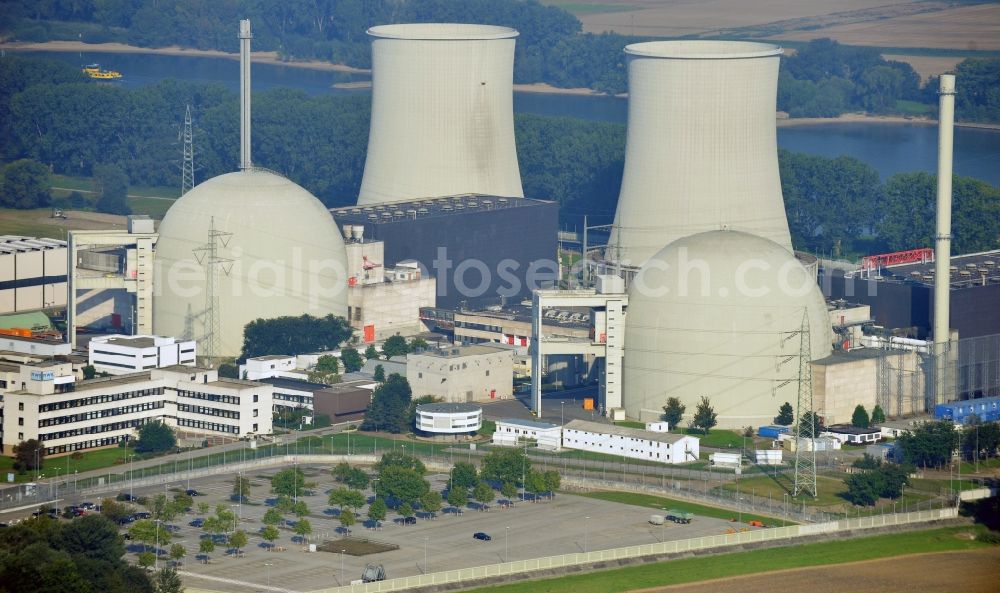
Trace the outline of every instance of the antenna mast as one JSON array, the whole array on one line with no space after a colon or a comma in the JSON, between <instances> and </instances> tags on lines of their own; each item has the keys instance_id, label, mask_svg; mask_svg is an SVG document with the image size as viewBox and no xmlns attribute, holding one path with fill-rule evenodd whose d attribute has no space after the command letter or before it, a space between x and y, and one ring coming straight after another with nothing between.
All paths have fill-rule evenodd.
<instances>
[{"instance_id":1,"label":"antenna mast","mask_svg":"<svg viewBox=\"0 0 1000 593\"><path fill-rule=\"evenodd\" d=\"M250 21L245 19L240 21L239 29L241 74L240 79L240 103L241 123L240 130L241 134L240 159L240 170L248 170L252 168L251 151L251 65L250 42L252 38Z\"/></svg>"},{"instance_id":2,"label":"antenna mast","mask_svg":"<svg viewBox=\"0 0 1000 593\"><path fill-rule=\"evenodd\" d=\"M233 260L229 258L222 258L219 254L219 248L228 246L232 233L216 230L213 216L210 220L208 236L208 243L193 250L198 263L204 265L206 273L206 310L207 318L205 326L207 330L204 340L205 350L203 356L209 360L209 365L214 367L214 362L221 350L221 313L218 293L219 273L220 269L226 275L230 275Z\"/></svg>"},{"instance_id":3,"label":"antenna mast","mask_svg":"<svg viewBox=\"0 0 1000 593\"><path fill-rule=\"evenodd\" d=\"M795 431L796 439L795 470L793 496L797 496L804 491L816 498L817 492L816 453L815 428L817 421L813 407L812 372L810 367L811 357L811 347L808 311L804 309L800 335L798 393L798 400L796 408L797 418ZM809 451L803 451L808 444Z\"/></svg>"},{"instance_id":4,"label":"antenna mast","mask_svg":"<svg viewBox=\"0 0 1000 593\"><path fill-rule=\"evenodd\" d=\"M182 135L183 139L182 185L181 191L181 195L185 194L194 187L194 171L193 148L193 131L191 113L191 106L187 104Z\"/></svg>"}]
</instances>

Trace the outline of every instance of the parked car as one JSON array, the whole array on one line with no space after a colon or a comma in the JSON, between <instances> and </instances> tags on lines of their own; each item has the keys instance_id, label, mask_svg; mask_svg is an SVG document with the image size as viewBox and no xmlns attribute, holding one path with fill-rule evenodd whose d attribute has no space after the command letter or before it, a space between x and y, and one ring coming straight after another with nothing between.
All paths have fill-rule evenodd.
<instances>
[{"instance_id":1,"label":"parked car","mask_svg":"<svg viewBox=\"0 0 1000 593\"><path fill-rule=\"evenodd\" d=\"M417 523L416 517L410 516L408 517L404 517L403 522L404 525L408 525L415 524Z\"/></svg>"},{"instance_id":2,"label":"parked car","mask_svg":"<svg viewBox=\"0 0 1000 593\"><path fill-rule=\"evenodd\" d=\"M186 492L187 495L192 497L199 496L202 494L197 491L198 490L192 489L187 489Z\"/></svg>"},{"instance_id":3,"label":"parked car","mask_svg":"<svg viewBox=\"0 0 1000 593\"><path fill-rule=\"evenodd\" d=\"M122 493L118 494L115 500L123 502L137 502L138 498L128 493Z\"/></svg>"},{"instance_id":4,"label":"parked car","mask_svg":"<svg viewBox=\"0 0 1000 593\"><path fill-rule=\"evenodd\" d=\"M482 532L477 532L473 534L474 539L485 541L491 541L491 536L486 533Z\"/></svg>"},{"instance_id":5,"label":"parked car","mask_svg":"<svg viewBox=\"0 0 1000 593\"><path fill-rule=\"evenodd\" d=\"M135 520L146 519L150 519L152 515L148 512L144 511L140 511L132 514L132 519Z\"/></svg>"},{"instance_id":6,"label":"parked car","mask_svg":"<svg viewBox=\"0 0 1000 593\"><path fill-rule=\"evenodd\" d=\"M204 525L205 520L202 518L196 518L190 522L189 525L193 527L200 528Z\"/></svg>"},{"instance_id":7,"label":"parked car","mask_svg":"<svg viewBox=\"0 0 1000 593\"><path fill-rule=\"evenodd\" d=\"M95 503L91 502L83 502L78 505L79 508L90 511L98 510L96 507Z\"/></svg>"}]
</instances>

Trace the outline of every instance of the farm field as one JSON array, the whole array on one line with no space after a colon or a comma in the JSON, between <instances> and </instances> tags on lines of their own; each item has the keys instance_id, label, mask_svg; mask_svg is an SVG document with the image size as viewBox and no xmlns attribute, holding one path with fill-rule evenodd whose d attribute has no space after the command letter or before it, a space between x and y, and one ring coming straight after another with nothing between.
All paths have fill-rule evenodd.
<instances>
[{"instance_id":1,"label":"farm field","mask_svg":"<svg viewBox=\"0 0 1000 593\"><path fill-rule=\"evenodd\" d=\"M929 77L938 75L953 70L956 65L961 62L965 58L950 56L927 56L892 54L883 54L883 59L909 63L920 76L922 81L926 81Z\"/></svg>"}]
</instances>

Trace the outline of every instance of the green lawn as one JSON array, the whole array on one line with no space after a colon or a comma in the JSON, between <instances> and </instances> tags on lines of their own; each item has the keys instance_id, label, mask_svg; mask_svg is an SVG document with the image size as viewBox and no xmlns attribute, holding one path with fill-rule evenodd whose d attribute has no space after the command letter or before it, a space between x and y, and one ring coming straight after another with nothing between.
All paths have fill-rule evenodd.
<instances>
[{"instance_id":1,"label":"green lawn","mask_svg":"<svg viewBox=\"0 0 1000 593\"><path fill-rule=\"evenodd\" d=\"M896 100L896 109L904 115L922 116L933 114L934 109L931 105L907 100Z\"/></svg>"},{"instance_id":2,"label":"green lawn","mask_svg":"<svg viewBox=\"0 0 1000 593\"><path fill-rule=\"evenodd\" d=\"M710 430L708 436L699 430L688 428L683 433L700 438L700 447L723 448L741 448L744 442L744 438L742 434L729 430ZM752 437L745 437L748 447L752 441Z\"/></svg>"},{"instance_id":3,"label":"green lawn","mask_svg":"<svg viewBox=\"0 0 1000 593\"><path fill-rule=\"evenodd\" d=\"M483 420L481 429L478 431L478 435L492 437L496 429L495 422L490 420Z\"/></svg>"},{"instance_id":4,"label":"green lawn","mask_svg":"<svg viewBox=\"0 0 1000 593\"><path fill-rule=\"evenodd\" d=\"M116 447L91 451L82 453L81 459L74 459L69 456L53 457L44 459L40 473L47 478L56 476L58 467L58 475L62 476L69 472L81 472L108 467L119 464L124 463L124 449ZM6 473L13 470L13 458L4 456L0 458L0 472ZM34 470L23 474L16 474L15 478L17 482L27 482L35 480Z\"/></svg>"},{"instance_id":5,"label":"green lawn","mask_svg":"<svg viewBox=\"0 0 1000 593\"><path fill-rule=\"evenodd\" d=\"M645 424L641 422L625 420L626 421L618 421L613 424L624 427L645 430Z\"/></svg>"},{"instance_id":6,"label":"green lawn","mask_svg":"<svg viewBox=\"0 0 1000 593\"><path fill-rule=\"evenodd\" d=\"M625 4L610 4L574 1L552 0L544 3L554 5L577 16L589 14L594 14L620 12L639 10L641 7Z\"/></svg>"},{"instance_id":7,"label":"green lawn","mask_svg":"<svg viewBox=\"0 0 1000 593\"><path fill-rule=\"evenodd\" d=\"M778 501L782 500L783 496L791 493L793 485L793 476L789 474L776 474L778 475L756 476L739 479L739 490L743 493L752 493L758 496L766 497L770 494L771 498ZM804 500L807 505L819 507L841 505L847 501L839 495L848 491L842 479L820 475L817 478L818 497L814 499L809 497L799 500L799 504ZM737 488L735 481L719 487L724 490L734 492Z\"/></svg>"},{"instance_id":8,"label":"green lawn","mask_svg":"<svg viewBox=\"0 0 1000 593\"><path fill-rule=\"evenodd\" d=\"M639 493L607 491L598 491L586 493L570 493L574 495L660 510L667 509L676 509L693 513L697 516L701 516L725 519L737 518L737 511L707 506L686 501ZM743 521L758 520L768 525L779 526L783 524L781 519L748 513L742 513Z\"/></svg>"},{"instance_id":9,"label":"green lawn","mask_svg":"<svg viewBox=\"0 0 1000 593\"><path fill-rule=\"evenodd\" d=\"M618 593L637 589L695 582L711 579L770 572L778 570L814 566L820 566L922 553L977 549L990 546L983 542L959 538L960 534L981 528L950 527L930 530L889 534L843 541L826 542L678 560L536 581L524 582L474 589L469 593Z\"/></svg>"},{"instance_id":10,"label":"green lawn","mask_svg":"<svg viewBox=\"0 0 1000 593\"><path fill-rule=\"evenodd\" d=\"M533 454L547 455L554 461L564 458L594 461L605 461L618 464L622 463L623 459L630 465L641 465L653 467L665 467L665 464L653 461L625 458L621 456L587 451L564 449L557 453L552 453L540 450L533 451ZM677 467L694 468L693 464L684 464Z\"/></svg>"},{"instance_id":11,"label":"green lawn","mask_svg":"<svg viewBox=\"0 0 1000 593\"><path fill-rule=\"evenodd\" d=\"M41 223L38 219L47 218L52 214L49 208L24 210L0 208L0 234L7 234L62 239L66 238L63 227Z\"/></svg>"}]
</instances>

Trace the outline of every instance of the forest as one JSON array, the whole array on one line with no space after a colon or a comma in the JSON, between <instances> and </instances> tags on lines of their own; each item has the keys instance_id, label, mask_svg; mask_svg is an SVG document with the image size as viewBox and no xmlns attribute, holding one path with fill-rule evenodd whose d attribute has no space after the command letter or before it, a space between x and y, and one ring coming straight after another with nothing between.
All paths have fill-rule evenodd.
<instances>
[{"instance_id":1,"label":"forest","mask_svg":"<svg viewBox=\"0 0 1000 593\"><path fill-rule=\"evenodd\" d=\"M92 82L64 63L34 58L9 57L0 61L0 123L5 140L0 153L17 188L27 187L33 161L52 173L109 178L109 169L120 169L134 186L179 186L181 147L178 135L186 103L192 105L197 182L235 169L238 150L238 101L234 93L220 86L167 80L134 90ZM851 157L828 158L780 150L779 157L784 198L796 248L814 252L846 254L929 245L933 234L934 176L923 173L898 174L883 181L871 166ZM289 177L332 207L354 204L360 184L368 141L369 99L366 95L310 96L301 91L275 89L254 94L254 162ZM615 210L624 161L625 125L522 114L515 117L517 149L525 196L558 201L563 224L578 226L584 213L608 223ZM975 179L955 177L954 245L957 253L1000 248L1000 189ZM22 208L46 206L45 197L19 201L0 195L3 205ZM76 208L86 204L60 204Z\"/></svg>"},{"instance_id":2,"label":"forest","mask_svg":"<svg viewBox=\"0 0 1000 593\"><path fill-rule=\"evenodd\" d=\"M515 83L545 82L559 87L584 88L615 94L628 91L624 46L649 39L608 33L583 33L579 19L557 6L544 6L536 0L231 0L175 0L6 0L0 16L0 33L18 41L78 40L90 43L119 42L144 47L173 46L237 52L236 22L240 17L253 20L255 50L274 51L287 60L317 59L364 68L370 67L370 50L366 30L373 25L408 22L461 22L509 26L518 30L514 70ZM922 114L935 111L937 81L931 78L924 86L910 64L882 59L879 49L845 46L827 38L796 46L784 60L779 86L779 108L794 117L832 117L847 112ZM974 60L966 62L957 112L958 120L1000 122L1000 60Z\"/></svg>"}]
</instances>

